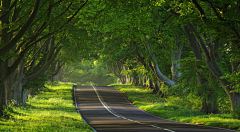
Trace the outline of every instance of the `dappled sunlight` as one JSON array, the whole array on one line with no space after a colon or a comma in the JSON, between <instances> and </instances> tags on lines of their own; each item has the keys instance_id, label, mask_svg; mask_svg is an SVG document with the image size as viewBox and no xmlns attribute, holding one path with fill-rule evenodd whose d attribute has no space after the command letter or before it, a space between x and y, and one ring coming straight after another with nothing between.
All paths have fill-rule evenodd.
<instances>
[{"instance_id":1,"label":"dappled sunlight","mask_svg":"<svg viewBox=\"0 0 240 132\"><path fill-rule=\"evenodd\" d=\"M125 94L129 100L131 100L135 106L156 116L168 119L185 122L204 125L215 126L233 129L239 129L240 120L233 119L231 115L229 114L214 114L206 115L195 110L186 109L186 108L176 103L174 104L173 102L169 103L163 98L159 98L159 95L155 94L148 94L152 91L148 89L144 89L143 87L138 88L134 86L132 86L116 85L115 87ZM171 100L179 100L178 97L171 96Z\"/></svg>"},{"instance_id":2,"label":"dappled sunlight","mask_svg":"<svg viewBox=\"0 0 240 132\"><path fill-rule=\"evenodd\" d=\"M90 131L90 127L81 121L81 116L77 112L81 111L84 113L98 111L103 114L107 111L118 117L113 110L128 112L136 116L141 113L147 112L165 118L192 123L225 127L240 130L240 21L239 13L240 1L234 0L115 0L0 0L0 105L0 125L0 131L55 131L74 131L82 127L81 131ZM115 91L114 86L118 88L122 93ZM41 120L49 118L49 122ZM148 126L143 126L144 132ZM135 123L135 127L142 128ZM117 128L121 126L110 125ZM134 113L137 108L139 112ZM78 126L74 124L80 122ZM89 90L90 86L94 88ZM104 87L108 85L112 87Z\"/></svg>"},{"instance_id":3,"label":"dappled sunlight","mask_svg":"<svg viewBox=\"0 0 240 132\"><path fill-rule=\"evenodd\" d=\"M66 84L58 83L60 84L49 85L47 86L51 92L42 92L39 94L29 98L27 104L24 106L14 107L14 111L17 111L17 113L12 113L12 117L9 121L5 122L0 120L0 131L4 130L17 131L44 131L42 132L51 131L78 131L91 132L90 128L87 124L83 122L81 116L76 111L73 104L72 96L72 84ZM3 127L2 124L6 124Z\"/></svg>"}]
</instances>

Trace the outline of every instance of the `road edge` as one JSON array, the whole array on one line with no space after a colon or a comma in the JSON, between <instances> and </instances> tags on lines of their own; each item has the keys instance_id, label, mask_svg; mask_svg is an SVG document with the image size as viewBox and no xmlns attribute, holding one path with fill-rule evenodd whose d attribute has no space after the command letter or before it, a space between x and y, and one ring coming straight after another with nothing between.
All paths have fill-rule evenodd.
<instances>
[{"instance_id":1,"label":"road edge","mask_svg":"<svg viewBox=\"0 0 240 132\"><path fill-rule=\"evenodd\" d=\"M93 132L97 132L94 128L89 125L82 116L77 106L76 96L75 93L75 89L77 86L78 85L73 85L73 94L74 98L73 96L74 105L76 109L76 110L80 115L83 121L84 122L88 124L92 130Z\"/></svg>"},{"instance_id":2,"label":"road edge","mask_svg":"<svg viewBox=\"0 0 240 132\"><path fill-rule=\"evenodd\" d=\"M203 125L192 124L190 123L177 121L163 118L156 116L141 109L136 106L127 99L127 96L126 96L119 90L113 86L107 86L110 87L114 87L118 92L122 94L125 99L133 106L150 115L158 118L171 121L183 123L191 125L201 126L210 127L218 129L226 130L236 132L240 132L240 131L238 131L230 129L218 127Z\"/></svg>"}]
</instances>

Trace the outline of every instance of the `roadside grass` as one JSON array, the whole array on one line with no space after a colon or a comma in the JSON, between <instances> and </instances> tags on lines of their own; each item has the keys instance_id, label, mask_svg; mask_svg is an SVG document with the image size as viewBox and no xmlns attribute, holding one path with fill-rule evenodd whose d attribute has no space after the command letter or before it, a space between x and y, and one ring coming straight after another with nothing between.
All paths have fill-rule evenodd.
<instances>
[{"instance_id":1,"label":"roadside grass","mask_svg":"<svg viewBox=\"0 0 240 132\"><path fill-rule=\"evenodd\" d=\"M167 119L184 122L201 125L205 125L209 126L220 127L236 130L240 130L240 120L234 119L233 119L231 114L212 114L206 115L198 111L187 109L177 104L174 105L172 104L169 105L167 101L163 98L160 98L159 95L155 94L151 94L153 90L149 89L146 89L140 86L121 85L117 84L117 85L112 84L108 86L113 86L122 92L133 104L139 108L156 116Z\"/></svg>"},{"instance_id":2,"label":"roadside grass","mask_svg":"<svg viewBox=\"0 0 240 132\"><path fill-rule=\"evenodd\" d=\"M23 106L19 105L18 107L14 106L9 106L8 110L9 119L0 118L0 131L7 132L17 132L21 131L28 132L40 132L38 131L47 132L74 132L78 131L85 132L92 132L89 125L83 122L80 114L76 112L76 110L73 104L72 95L72 91L73 83L63 83L59 82L59 83L50 84L50 83L44 86L48 87L41 90L39 94L33 97L29 96L27 104Z\"/></svg>"}]
</instances>

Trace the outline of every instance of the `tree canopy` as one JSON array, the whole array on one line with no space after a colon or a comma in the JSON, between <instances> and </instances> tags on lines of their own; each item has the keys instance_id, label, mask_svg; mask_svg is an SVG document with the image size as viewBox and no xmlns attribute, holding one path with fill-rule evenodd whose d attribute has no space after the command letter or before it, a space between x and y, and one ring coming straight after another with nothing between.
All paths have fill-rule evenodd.
<instances>
[{"instance_id":1,"label":"tree canopy","mask_svg":"<svg viewBox=\"0 0 240 132\"><path fill-rule=\"evenodd\" d=\"M73 1L67 0L36 0L31 2L24 0L1 0L0 19L1 26L0 27L0 88L0 105L6 104L8 99L14 99L22 103L21 98L24 93L24 86L28 87L31 82L45 76L54 76L63 67L68 68L65 72L65 77L69 79L75 77L75 82L82 83L91 82L97 85L106 85L110 76L118 78L123 83L132 83L136 85L146 85L154 89L155 92L162 93L161 87L168 87L169 93L178 96L185 96L192 94L201 98L202 103L202 107L201 111L205 113L218 113L218 102L219 98L228 97L232 110L239 110L240 102L240 44L239 25L240 21L239 14L239 1L233 0L224 1L220 0L177 0L173 1L169 0L133 0L129 1L121 0L114 1L100 0ZM21 93L17 97L13 97L10 89L15 89L12 91Z\"/></svg>"}]
</instances>

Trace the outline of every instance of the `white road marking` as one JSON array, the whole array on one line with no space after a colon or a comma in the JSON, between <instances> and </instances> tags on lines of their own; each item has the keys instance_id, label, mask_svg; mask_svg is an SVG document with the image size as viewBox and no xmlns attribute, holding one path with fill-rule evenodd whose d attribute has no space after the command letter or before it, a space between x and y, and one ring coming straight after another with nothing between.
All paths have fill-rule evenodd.
<instances>
[{"instance_id":1,"label":"white road marking","mask_svg":"<svg viewBox=\"0 0 240 132\"><path fill-rule=\"evenodd\" d=\"M138 123L139 124L144 124L149 125L153 127L161 129L172 132L176 132L168 129L163 128L153 125L152 125L149 123L144 123L130 119L127 118L122 115L121 115L117 113L109 107L106 103L106 101L105 103L102 97L98 92L96 88L93 86L92 86L96 93L99 100L106 109L112 114L117 117L120 117L127 120Z\"/></svg>"},{"instance_id":2,"label":"white road marking","mask_svg":"<svg viewBox=\"0 0 240 132\"><path fill-rule=\"evenodd\" d=\"M233 130L224 128L209 126L208 126L193 124L184 122L176 121L172 120L159 117L158 117L147 112L141 109L139 110L144 111L142 112L146 113L154 117L161 119L175 122L187 124L196 126L200 126L213 128L218 129L231 131L236 132L240 132L240 131ZM133 106L139 109L139 108L132 104L123 94L123 93L120 92L119 90L114 87L112 88L116 89L120 94L122 94L122 95L125 99L127 101ZM172 130L167 130L170 131ZM172 132L174 132L173 130Z\"/></svg>"},{"instance_id":3,"label":"white road marking","mask_svg":"<svg viewBox=\"0 0 240 132\"><path fill-rule=\"evenodd\" d=\"M155 116L143 110L139 109L140 110L152 116L157 118L171 121L176 122L183 123L191 125L201 126L205 127L207 126L202 125L191 124L189 123L176 121L162 118ZM216 127L208 126L206 127L209 127L219 129L231 131L236 132L240 132L240 131L236 131L234 130L222 128ZM78 109L77 106L75 91L75 85L74 88L74 92L75 102L75 106L79 114L81 115L81 114ZM139 107L137 107L130 102L128 100L122 93L114 87L112 88L114 88L121 94L122 94L122 95L125 99L126 100L133 106L137 108ZM148 124L146 123L141 123L141 122L129 119L126 119L140 124ZM162 129L170 132L176 132L168 129L167 129ZM162 128L154 125L153 125L149 125L156 128ZM95 129L90 126L93 131L96 132L97 132ZM82 120L87 123L84 119L83 117ZM96 91L94 87L95 93ZM107 110L109 107L108 108L105 107ZM98 99L100 100L99 97ZM121 116L116 116L119 117ZM110 113L112 113L111 111Z\"/></svg>"}]
</instances>

